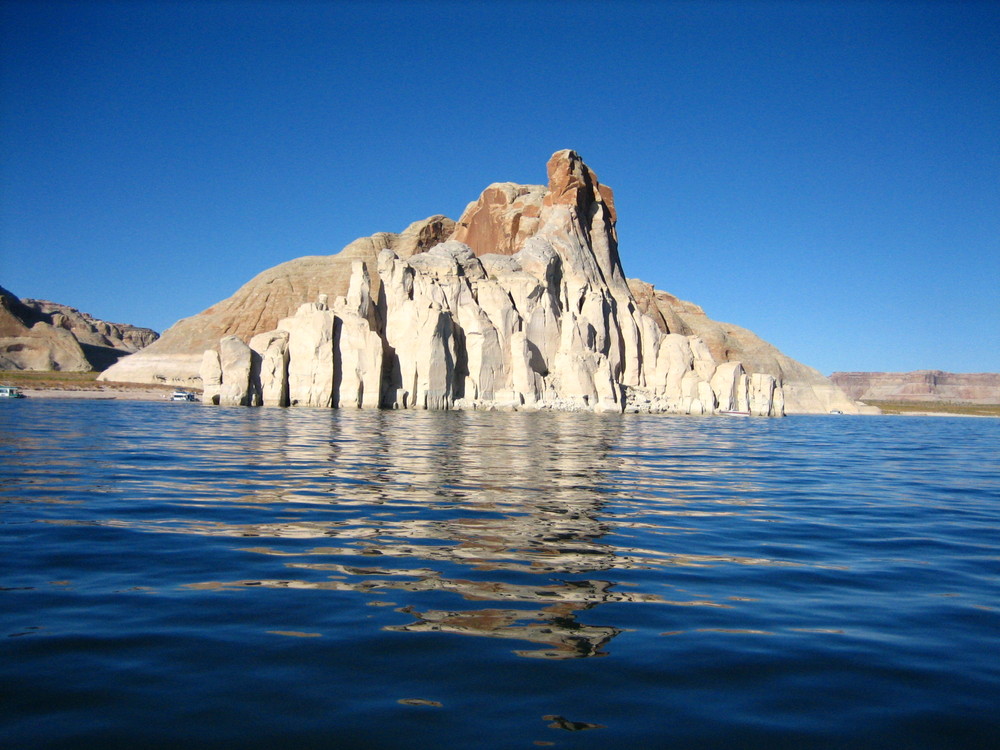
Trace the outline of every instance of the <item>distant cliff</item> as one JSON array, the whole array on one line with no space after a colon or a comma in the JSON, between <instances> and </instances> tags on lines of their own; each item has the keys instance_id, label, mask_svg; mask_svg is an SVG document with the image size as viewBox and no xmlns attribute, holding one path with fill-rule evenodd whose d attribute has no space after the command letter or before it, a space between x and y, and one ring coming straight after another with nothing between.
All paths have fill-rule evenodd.
<instances>
[{"instance_id":1,"label":"distant cliff","mask_svg":"<svg viewBox=\"0 0 1000 750\"><path fill-rule=\"evenodd\" d=\"M104 370L122 357L137 352L157 339L158 334L150 329L100 320L69 306L43 300L21 299L0 286L0 370L81 371Z\"/></svg>"},{"instance_id":2,"label":"distant cliff","mask_svg":"<svg viewBox=\"0 0 1000 750\"><path fill-rule=\"evenodd\" d=\"M820 373L788 358L744 328L711 321L698 307L625 276L619 257L614 196L574 151L556 152L547 165L548 185L492 184L454 221L439 215L413 224L400 234L380 233L353 242L336 255L298 258L262 272L225 300L172 326L157 343L111 367L103 379L205 387L206 399L216 402L402 408L523 408L645 411L696 414L734 411L770 414L841 411L857 414L859 407Z\"/></svg>"},{"instance_id":3,"label":"distant cliff","mask_svg":"<svg viewBox=\"0 0 1000 750\"><path fill-rule=\"evenodd\" d=\"M835 372L829 379L855 400L942 402L978 404L1000 404L1000 373L959 374L933 370L922 370L905 373L870 372Z\"/></svg>"}]
</instances>

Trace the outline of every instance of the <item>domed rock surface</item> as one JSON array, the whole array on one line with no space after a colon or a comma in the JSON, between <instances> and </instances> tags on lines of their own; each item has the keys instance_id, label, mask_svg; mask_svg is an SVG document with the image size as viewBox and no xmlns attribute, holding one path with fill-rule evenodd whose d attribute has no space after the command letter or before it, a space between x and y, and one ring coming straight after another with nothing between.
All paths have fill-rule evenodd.
<instances>
[{"instance_id":1,"label":"domed rock surface","mask_svg":"<svg viewBox=\"0 0 1000 750\"><path fill-rule=\"evenodd\" d=\"M642 309L663 325L666 331L698 336L705 342L715 359L726 362L739 361L749 370L770 375L782 386L785 412L789 414L840 411L847 413L859 413L864 410L841 389L818 371L787 356L751 331L736 325L716 321L708 317L702 308L638 280L629 279L629 285Z\"/></svg>"},{"instance_id":2,"label":"domed rock surface","mask_svg":"<svg viewBox=\"0 0 1000 750\"><path fill-rule=\"evenodd\" d=\"M274 330L281 319L291 317L302 304L314 301L320 293L332 296L347 294L354 261L362 261L374 279L373 290L378 292L377 253L388 248L404 257L410 257L447 238L454 229L454 222L442 216L434 216L411 225L401 233L379 233L353 241L337 254L329 256L305 256L279 264L255 276L232 295L198 314L178 321L140 355L126 358L102 374L99 379L126 382L158 382L190 387L200 387L200 369L203 351L216 346L222 337L234 335L248 342L254 335Z\"/></svg>"}]
</instances>

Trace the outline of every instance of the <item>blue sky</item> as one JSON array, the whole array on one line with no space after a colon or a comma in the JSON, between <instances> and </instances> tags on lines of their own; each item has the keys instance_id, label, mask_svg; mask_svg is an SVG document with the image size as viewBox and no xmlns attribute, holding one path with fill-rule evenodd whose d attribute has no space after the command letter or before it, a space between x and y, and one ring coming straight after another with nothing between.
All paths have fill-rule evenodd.
<instances>
[{"instance_id":1,"label":"blue sky","mask_svg":"<svg viewBox=\"0 0 1000 750\"><path fill-rule=\"evenodd\" d=\"M15 2L0 3L0 284L18 295L67 303L101 318L164 329L226 297L263 269L302 255L334 253L352 240L439 213L455 218L491 182L543 183L547 157L560 148L575 148L616 195L624 271L701 305L711 317L750 328L791 356L822 371L940 369L961 372L1000 372L1000 3L810 2Z\"/></svg>"}]
</instances>

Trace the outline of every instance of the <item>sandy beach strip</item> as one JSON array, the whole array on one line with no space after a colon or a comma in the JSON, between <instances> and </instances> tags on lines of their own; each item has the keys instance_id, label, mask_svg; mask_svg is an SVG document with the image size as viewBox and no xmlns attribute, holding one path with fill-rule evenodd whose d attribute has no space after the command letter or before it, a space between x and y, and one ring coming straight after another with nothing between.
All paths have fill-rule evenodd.
<instances>
[{"instance_id":1,"label":"sandy beach strip","mask_svg":"<svg viewBox=\"0 0 1000 750\"><path fill-rule=\"evenodd\" d=\"M150 388L137 386L133 388L92 388L70 389L42 388L22 388L21 392L28 398L51 399L121 400L142 401L170 401L174 388ZM195 393L196 396L200 402L200 394Z\"/></svg>"}]
</instances>

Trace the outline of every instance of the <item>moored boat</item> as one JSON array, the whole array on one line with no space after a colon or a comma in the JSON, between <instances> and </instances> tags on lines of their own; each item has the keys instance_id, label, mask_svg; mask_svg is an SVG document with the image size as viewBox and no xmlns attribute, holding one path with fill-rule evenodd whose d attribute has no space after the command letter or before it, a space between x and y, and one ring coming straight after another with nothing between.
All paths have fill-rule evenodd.
<instances>
[{"instance_id":1,"label":"moored boat","mask_svg":"<svg viewBox=\"0 0 1000 750\"><path fill-rule=\"evenodd\" d=\"M0 386L0 398L5 399L14 399L25 398L25 395L21 392L19 388L11 386Z\"/></svg>"}]
</instances>

